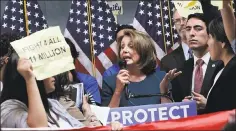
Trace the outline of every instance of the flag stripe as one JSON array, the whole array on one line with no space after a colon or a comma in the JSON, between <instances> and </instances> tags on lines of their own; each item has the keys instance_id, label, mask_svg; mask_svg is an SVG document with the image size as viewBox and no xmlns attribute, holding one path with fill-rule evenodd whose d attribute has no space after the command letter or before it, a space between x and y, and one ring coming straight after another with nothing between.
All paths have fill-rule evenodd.
<instances>
[{"instance_id":1,"label":"flag stripe","mask_svg":"<svg viewBox=\"0 0 236 131\"><path fill-rule=\"evenodd\" d=\"M105 70L105 68L104 68L102 63L98 58L97 56L95 59L95 63L96 67L99 72L104 72Z\"/></svg>"},{"instance_id":2,"label":"flag stripe","mask_svg":"<svg viewBox=\"0 0 236 131\"><path fill-rule=\"evenodd\" d=\"M117 56L115 52L114 52L112 48L109 48L104 51L104 52L106 55L110 60L113 64L117 62ZM117 50L117 49L116 48L116 50Z\"/></svg>"},{"instance_id":3,"label":"flag stripe","mask_svg":"<svg viewBox=\"0 0 236 131\"><path fill-rule=\"evenodd\" d=\"M105 53L104 51L104 53L102 52L98 57L99 60L102 61L107 61L105 62L100 63L104 65L102 66L106 69L113 65L113 64Z\"/></svg>"},{"instance_id":4,"label":"flag stripe","mask_svg":"<svg viewBox=\"0 0 236 131\"><path fill-rule=\"evenodd\" d=\"M70 40L75 44L76 48L80 55L78 59L80 64L79 66L83 66L82 70L86 69L88 73L92 75L92 61L91 48L94 48L93 53L95 56L95 76L98 82L100 87L102 83L102 75L105 70L111 66L116 62L116 55L115 40L115 33L117 26L116 22L111 9L105 0L91 0L89 5L87 1L76 0L72 0L72 2L70 10L67 24L65 32L65 36L67 35ZM90 44L91 36L93 40L93 44ZM88 21L88 17L91 17L90 21L92 22ZM89 33L89 29L93 30ZM87 10L89 7L89 11ZM79 71L82 69L78 69Z\"/></svg>"}]
</instances>

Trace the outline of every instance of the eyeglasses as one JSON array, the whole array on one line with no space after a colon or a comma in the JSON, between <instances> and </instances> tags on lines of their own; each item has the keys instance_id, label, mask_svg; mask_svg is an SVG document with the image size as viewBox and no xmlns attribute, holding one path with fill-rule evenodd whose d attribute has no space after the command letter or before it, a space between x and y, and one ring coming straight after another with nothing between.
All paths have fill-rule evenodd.
<instances>
[{"instance_id":1,"label":"eyeglasses","mask_svg":"<svg viewBox=\"0 0 236 131\"><path fill-rule=\"evenodd\" d=\"M182 17L183 18L174 19L173 21L176 25L180 25L182 20L185 24L186 20L186 18Z\"/></svg>"},{"instance_id":2,"label":"eyeglasses","mask_svg":"<svg viewBox=\"0 0 236 131\"><path fill-rule=\"evenodd\" d=\"M168 98L171 102L175 102L174 101L171 97L171 91L167 91L169 92L165 94L160 93L154 94L144 94L140 95L142 94L137 94L131 93L128 87L129 86L125 87L125 94L126 98L131 104L135 105L131 100L130 102L130 98L141 98L148 97L159 96Z\"/></svg>"}]
</instances>

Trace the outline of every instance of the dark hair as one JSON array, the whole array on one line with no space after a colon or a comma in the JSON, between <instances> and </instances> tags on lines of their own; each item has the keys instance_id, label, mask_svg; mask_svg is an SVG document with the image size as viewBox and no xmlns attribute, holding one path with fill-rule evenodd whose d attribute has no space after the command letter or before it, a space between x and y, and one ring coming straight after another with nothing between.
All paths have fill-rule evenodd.
<instances>
[{"instance_id":1,"label":"dark hair","mask_svg":"<svg viewBox=\"0 0 236 131\"><path fill-rule=\"evenodd\" d=\"M24 78L18 73L17 69L17 65L19 58L17 54L16 53L12 53L12 55L11 55L4 71L3 83L3 89L1 97L1 103L9 99L14 99L18 100L22 102L28 106L28 97L26 88L26 84ZM49 109L46 92L44 86L43 81L37 81L37 83L42 101L46 111L49 111Z\"/></svg>"},{"instance_id":2,"label":"dark hair","mask_svg":"<svg viewBox=\"0 0 236 131\"><path fill-rule=\"evenodd\" d=\"M187 23L189 19L194 18L198 19L204 22L206 27L207 33L209 33L208 26L210 21L206 18L205 19L204 14L200 13L193 13L195 14L191 14L188 16Z\"/></svg>"},{"instance_id":3,"label":"dark hair","mask_svg":"<svg viewBox=\"0 0 236 131\"><path fill-rule=\"evenodd\" d=\"M72 73L73 78L73 82L70 82L69 77L69 71L59 74L56 76L55 77L55 90L48 95L51 98L56 99L58 100L61 96L65 96L66 94L65 90L64 89L65 86L69 86L69 84L76 83L80 83L80 80L78 79L76 71L73 69L74 70L70 70L71 75Z\"/></svg>"},{"instance_id":4,"label":"dark hair","mask_svg":"<svg viewBox=\"0 0 236 131\"><path fill-rule=\"evenodd\" d=\"M229 41L225 32L222 18L223 17L219 17L211 21L208 28L209 28L209 34L211 34L211 35L215 40L220 42L225 43L225 47L229 52L233 52L231 45Z\"/></svg>"},{"instance_id":5,"label":"dark hair","mask_svg":"<svg viewBox=\"0 0 236 131\"><path fill-rule=\"evenodd\" d=\"M21 38L19 35L12 33L3 33L5 34L1 34L0 45L0 57L2 57L8 54L9 54L8 56L10 56L10 54L9 53L13 52L13 49L11 45L9 44L12 42Z\"/></svg>"},{"instance_id":6,"label":"dark hair","mask_svg":"<svg viewBox=\"0 0 236 131\"><path fill-rule=\"evenodd\" d=\"M74 59L76 59L79 55L79 51L78 53L75 47L75 46L70 39L65 37L65 41L66 41L70 48L71 54Z\"/></svg>"},{"instance_id":7,"label":"dark hair","mask_svg":"<svg viewBox=\"0 0 236 131\"><path fill-rule=\"evenodd\" d=\"M11 99L13 99L18 100L22 102L28 107L28 98L25 79L21 76L17 70L17 65L19 58L18 56L14 51L11 56L9 58L8 63L7 63L4 71L3 84L3 89L1 95L0 101L1 105L4 101ZM43 81L36 81L39 91L44 108L47 113L52 120L53 122L51 123L55 123L58 125L56 121L51 116L49 110L50 106L48 102L46 90L45 90Z\"/></svg>"},{"instance_id":8,"label":"dark hair","mask_svg":"<svg viewBox=\"0 0 236 131\"><path fill-rule=\"evenodd\" d=\"M123 37L119 38L118 43L118 55L119 59L121 59L120 56L121 46L121 42L124 36L126 36L130 37L134 48L132 48L136 50L140 57L140 59L137 64L142 72L147 75L152 73L155 72L157 59L157 55L154 44L151 38L148 34L145 34L142 32L137 31L129 29L125 29L124 31L124 35Z\"/></svg>"},{"instance_id":9,"label":"dark hair","mask_svg":"<svg viewBox=\"0 0 236 131\"><path fill-rule=\"evenodd\" d=\"M66 93L64 89L64 87L70 85L68 84L72 84L71 83L69 79L69 71L63 73L56 75L58 76L55 76L56 83L55 84L55 90L47 96L51 97L49 98L59 99L60 97L65 95ZM78 53L75 47L75 46L70 39L65 37L65 41L66 41L70 48L71 54L74 60L75 63L75 59L79 56L79 51ZM80 83L80 81L77 76L77 73L75 69L71 69L73 70L70 70L71 75L72 73L73 79L73 83Z\"/></svg>"},{"instance_id":10,"label":"dark hair","mask_svg":"<svg viewBox=\"0 0 236 131\"><path fill-rule=\"evenodd\" d=\"M119 25L117 28L116 32L115 39L117 39L116 36L117 38L116 34L117 36L118 32L124 29L129 29L136 30L132 25L128 25L124 24L125 25Z\"/></svg>"}]
</instances>

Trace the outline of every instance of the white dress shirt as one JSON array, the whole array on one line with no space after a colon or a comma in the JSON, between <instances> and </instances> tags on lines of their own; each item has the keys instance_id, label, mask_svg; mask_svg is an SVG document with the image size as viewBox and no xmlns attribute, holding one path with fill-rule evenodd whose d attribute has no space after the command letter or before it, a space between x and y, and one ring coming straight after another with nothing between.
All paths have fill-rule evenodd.
<instances>
[{"instance_id":1,"label":"white dress shirt","mask_svg":"<svg viewBox=\"0 0 236 131\"><path fill-rule=\"evenodd\" d=\"M205 62L204 63L202 66L203 72L203 80L206 72L207 66L209 62L210 58L210 56L209 52L205 54L201 59ZM192 78L192 91L194 91L194 85L195 71L197 66L196 61L201 58L198 58L193 54L194 62L194 68Z\"/></svg>"},{"instance_id":2,"label":"white dress shirt","mask_svg":"<svg viewBox=\"0 0 236 131\"><path fill-rule=\"evenodd\" d=\"M185 60L188 60L189 59L189 55L188 50L189 52L189 47L186 43L182 42L182 46L185 58Z\"/></svg>"}]
</instances>

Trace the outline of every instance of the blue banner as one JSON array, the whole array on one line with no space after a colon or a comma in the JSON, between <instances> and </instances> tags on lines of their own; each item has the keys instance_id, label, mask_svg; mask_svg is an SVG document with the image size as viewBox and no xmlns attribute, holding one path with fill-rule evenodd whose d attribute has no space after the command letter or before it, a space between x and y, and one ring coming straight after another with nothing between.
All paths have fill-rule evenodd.
<instances>
[{"instance_id":1,"label":"blue banner","mask_svg":"<svg viewBox=\"0 0 236 131\"><path fill-rule=\"evenodd\" d=\"M124 125L126 126L135 124L149 122L161 120L167 120L174 119L185 118L191 116L196 116L197 114L196 101L191 101L187 102L181 102L171 103L161 104L149 105L135 106L129 107L111 108L108 117L108 122L106 123L110 123L112 121L118 121Z\"/></svg>"}]
</instances>

